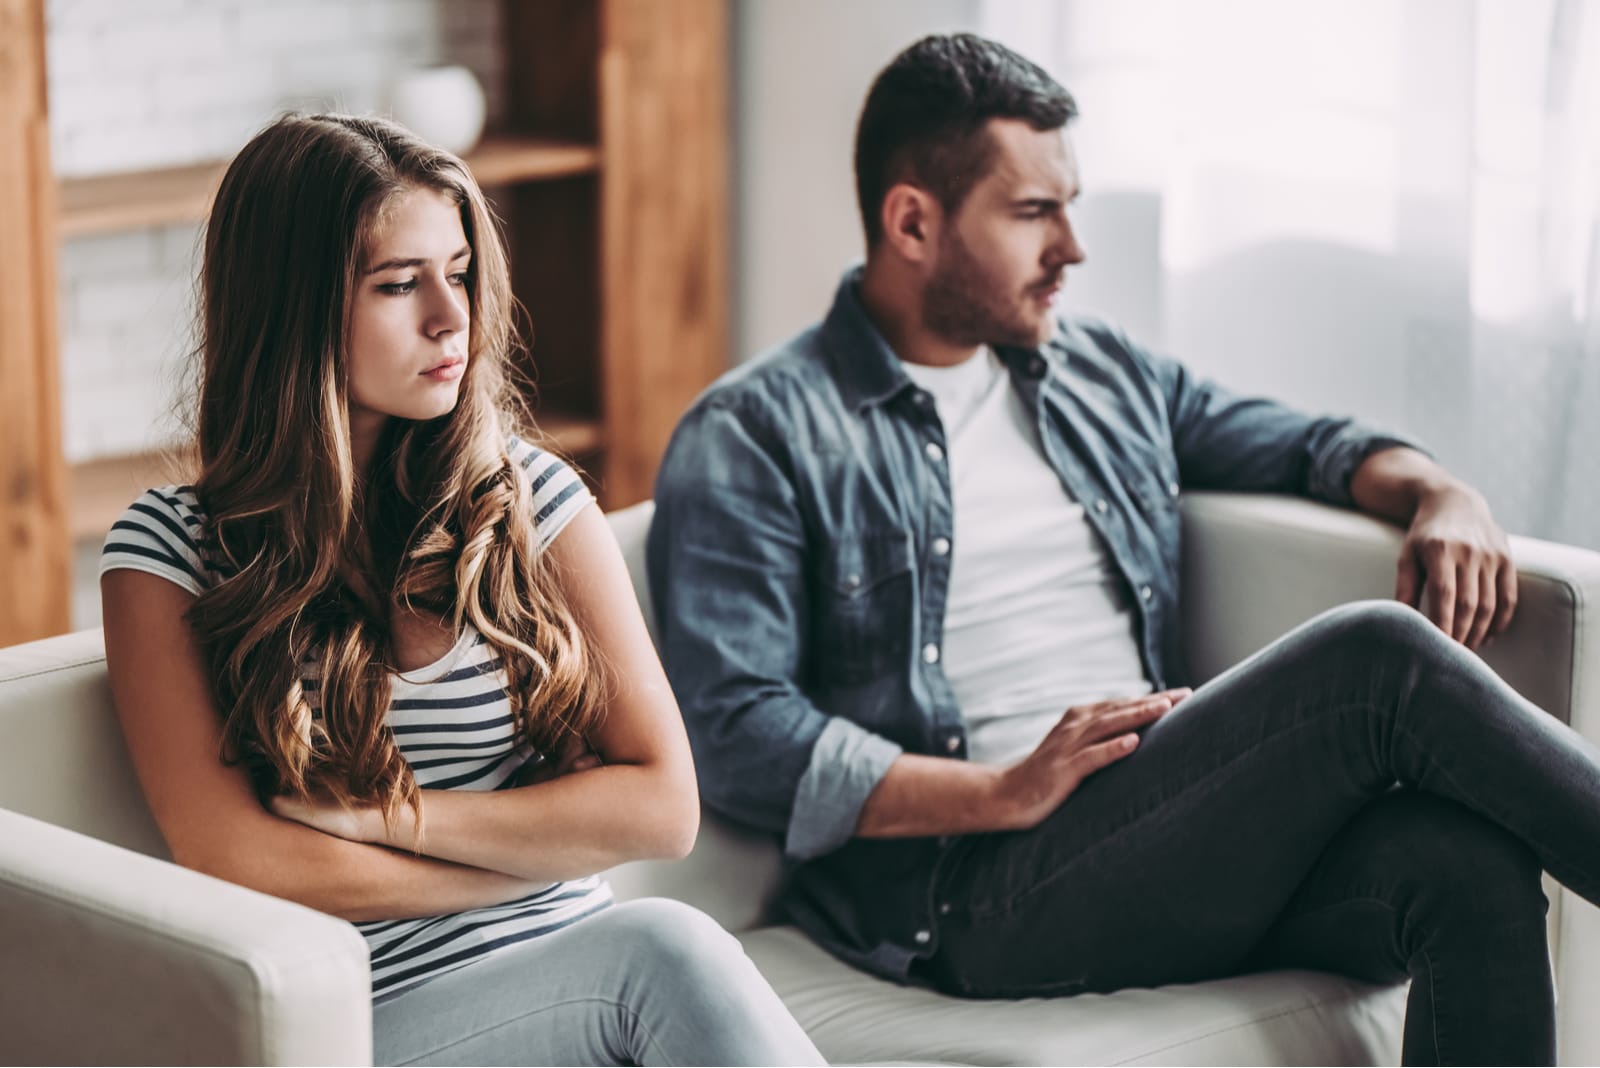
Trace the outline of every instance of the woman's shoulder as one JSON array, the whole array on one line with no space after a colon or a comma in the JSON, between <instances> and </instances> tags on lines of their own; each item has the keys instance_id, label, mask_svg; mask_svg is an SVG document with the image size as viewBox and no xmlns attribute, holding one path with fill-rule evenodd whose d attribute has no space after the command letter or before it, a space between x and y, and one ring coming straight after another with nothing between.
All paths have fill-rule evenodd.
<instances>
[{"instance_id":1,"label":"woman's shoulder","mask_svg":"<svg viewBox=\"0 0 1600 1068\"><path fill-rule=\"evenodd\" d=\"M507 454L524 472L530 488L531 506L538 543L541 548L553 541L557 534L587 505L595 499L575 469L555 453L512 435L507 441Z\"/></svg>"},{"instance_id":2,"label":"woman's shoulder","mask_svg":"<svg viewBox=\"0 0 1600 1068\"><path fill-rule=\"evenodd\" d=\"M145 490L112 525L103 544L100 561L100 574L119 569L144 571L166 579L197 595L213 584L213 576L200 551L205 539L205 515L192 485L170 485Z\"/></svg>"}]
</instances>

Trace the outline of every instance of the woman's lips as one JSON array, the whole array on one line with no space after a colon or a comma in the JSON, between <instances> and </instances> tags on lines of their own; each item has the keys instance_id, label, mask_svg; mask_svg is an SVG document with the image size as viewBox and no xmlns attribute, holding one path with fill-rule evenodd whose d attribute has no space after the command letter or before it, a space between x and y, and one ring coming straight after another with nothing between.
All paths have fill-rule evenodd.
<instances>
[{"instance_id":1,"label":"woman's lips","mask_svg":"<svg viewBox=\"0 0 1600 1068\"><path fill-rule=\"evenodd\" d=\"M466 361L464 357L451 357L423 373L423 375L437 382L447 382L454 381L460 378L464 372Z\"/></svg>"}]
</instances>

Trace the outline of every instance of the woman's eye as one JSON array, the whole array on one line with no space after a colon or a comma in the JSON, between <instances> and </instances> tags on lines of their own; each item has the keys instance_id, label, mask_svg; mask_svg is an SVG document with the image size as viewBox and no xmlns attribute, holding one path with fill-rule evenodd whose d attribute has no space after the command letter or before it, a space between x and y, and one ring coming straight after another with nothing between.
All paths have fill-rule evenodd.
<instances>
[{"instance_id":1,"label":"woman's eye","mask_svg":"<svg viewBox=\"0 0 1600 1068\"><path fill-rule=\"evenodd\" d=\"M459 286L466 286L469 276L467 272L460 272L450 275L449 280L452 285Z\"/></svg>"},{"instance_id":2,"label":"woman's eye","mask_svg":"<svg viewBox=\"0 0 1600 1068\"><path fill-rule=\"evenodd\" d=\"M416 279L410 279L402 282L380 284L377 288L382 292L389 295L402 295L412 292L416 287Z\"/></svg>"}]
</instances>

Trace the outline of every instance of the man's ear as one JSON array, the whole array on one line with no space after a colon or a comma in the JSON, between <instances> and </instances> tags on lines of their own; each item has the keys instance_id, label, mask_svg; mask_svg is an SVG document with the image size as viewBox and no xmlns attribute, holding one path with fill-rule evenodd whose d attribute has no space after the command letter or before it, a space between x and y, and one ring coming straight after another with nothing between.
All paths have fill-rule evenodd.
<instances>
[{"instance_id":1,"label":"man's ear","mask_svg":"<svg viewBox=\"0 0 1600 1068\"><path fill-rule=\"evenodd\" d=\"M884 243L893 248L902 258L915 263L923 263L932 259L938 236L938 228L942 221L942 213L937 200L926 191L903 181L891 187L884 197L881 216Z\"/></svg>"}]
</instances>

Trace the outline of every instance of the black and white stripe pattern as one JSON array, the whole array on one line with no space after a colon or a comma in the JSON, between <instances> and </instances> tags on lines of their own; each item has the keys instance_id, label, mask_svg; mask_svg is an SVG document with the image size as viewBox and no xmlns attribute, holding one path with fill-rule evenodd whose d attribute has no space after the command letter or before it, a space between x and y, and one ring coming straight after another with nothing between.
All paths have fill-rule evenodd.
<instances>
[{"instance_id":1,"label":"black and white stripe pattern","mask_svg":"<svg viewBox=\"0 0 1600 1068\"><path fill-rule=\"evenodd\" d=\"M452 649L432 665L393 676L389 724L398 746L422 788L488 790L505 787L534 753L515 739L503 670L494 651L470 625ZM371 956L374 1000L381 1001L510 946L573 924L611 903L611 890L604 880L595 876L551 885L521 899L490 908L420 919L355 924L367 939ZM191 486L152 489L140 497L111 528L102 551L100 572L131 568L160 576L197 595L221 577L206 561L205 517ZM530 480L538 546L544 548L593 499L576 474L556 457L513 437L507 447ZM308 663L301 681L312 711L320 711L318 669Z\"/></svg>"}]
</instances>

